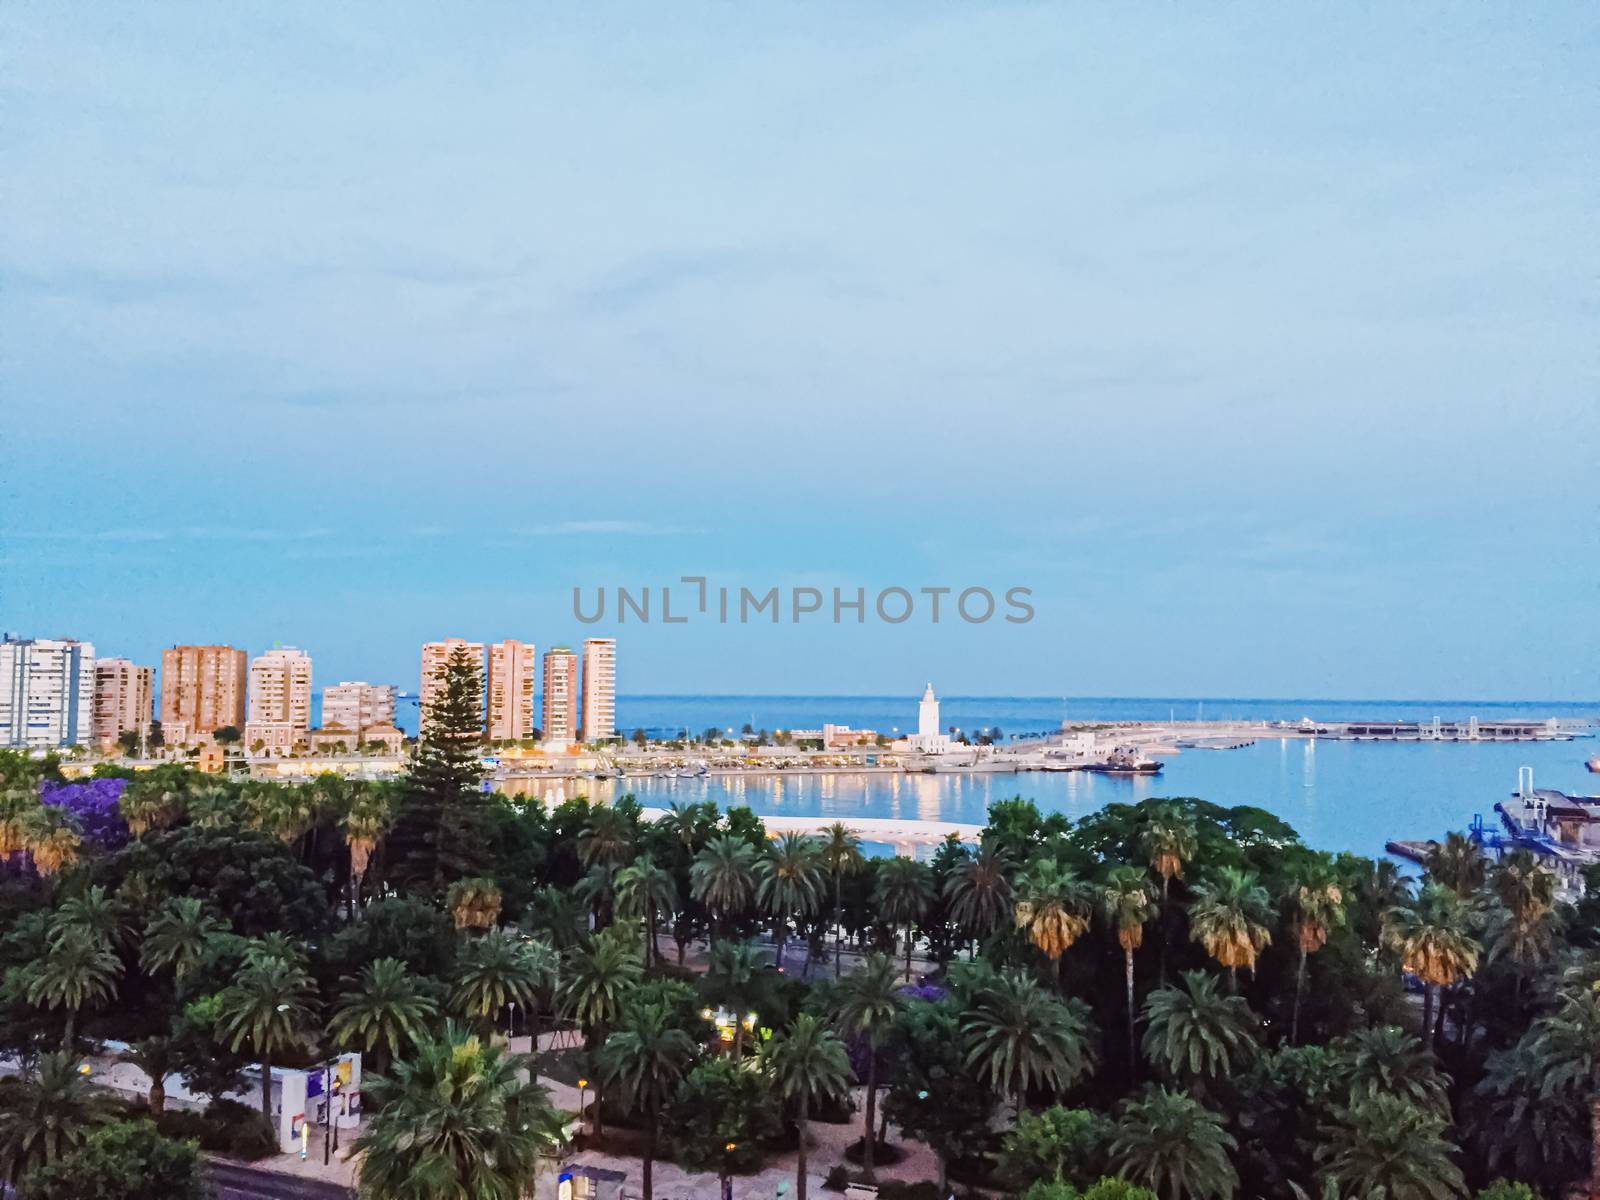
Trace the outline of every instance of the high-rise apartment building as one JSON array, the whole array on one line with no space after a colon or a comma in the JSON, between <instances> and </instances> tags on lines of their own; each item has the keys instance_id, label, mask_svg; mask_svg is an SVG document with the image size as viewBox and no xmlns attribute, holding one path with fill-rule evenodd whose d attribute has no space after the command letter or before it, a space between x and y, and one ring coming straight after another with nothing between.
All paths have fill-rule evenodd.
<instances>
[{"instance_id":1,"label":"high-rise apartment building","mask_svg":"<svg viewBox=\"0 0 1600 1200\"><path fill-rule=\"evenodd\" d=\"M610 638L592 638L584 640L582 667L582 738L590 742L613 737L615 733L615 693L616 641Z\"/></svg>"},{"instance_id":2,"label":"high-rise apartment building","mask_svg":"<svg viewBox=\"0 0 1600 1200\"><path fill-rule=\"evenodd\" d=\"M310 726L312 687L312 660L308 654L291 646L268 651L251 660L249 670L249 695L245 742L247 746L261 745L273 749L286 749L303 740Z\"/></svg>"},{"instance_id":3,"label":"high-rise apartment building","mask_svg":"<svg viewBox=\"0 0 1600 1200\"><path fill-rule=\"evenodd\" d=\"M489 645L487 664L487 695L488 737L492 740L521 740L530 737L535 721L535 699L538 664L535 646L531 643L508 640Z\"/></svg>"},{"instance_id":4,"label":"high-rise apartment building","mask_svg":"<svg viewBox=\"0 0 1600 1200\"><path fill-rule=\"evenodd\" d=\"M441 641L423 644L421 655L421 675L419 691L420 715L420 724L425 727L428 721L429 708L442 688L444 668L458 648L464 648L476 664L481 676L484 660L484 649L481 643L468 642L458 638L449 638Z\"/></svg>"},{"instance_id":5,"label":"high-rise apartment building","mask_svg":"<svg viewBox=\"0 0 1600 1200\"><path fill-rule=\"evenodd\" d=\"M102 658L95 661L95 687L92 717L92 735L94 743L101 748L113 747L124 733L136 733L142 742L148 737L152 720L154 671L151 667L138 665L125 658Z\"/></svg>"},{"instance_id":6,"label":"high-rise apartment building","mask_svg":"<svg viewBox=\"0 0 1600 1200\"><path fill-rule=\"evenodd\" d=\"M573 742L578 736L577 722L578 664L577 656L568 647L555 647L545 653L543 663L543 738L545 743L553 748L561 748Z\"/></svg>"},{"instance_id":7,"label":"high-rise apartment building","mask_svg":"<svg viewBox=\"0 0 1600 1200\"><path fill-rule=\"evenodd\" d=\"M363 681L348 681L324 687L321 718L323 729L337 727L358 734L367 729L394 726L396 716L396 687L392 685L372 685Z\"/></svg>"},{"instance_id":8,"label":"high-rise apartment building","mask_svg":"<svg viewBox=\"0 0 1600 1200\"><path fill-rule=\"evenodd\" d=\"M92 737L92 719L95 689L94 647L89 643L66 639L13 639L8 636L0 638L0 746L12 748L49 749L89 744Z\"/></svg>"},{"instance_id":9,"label":"high-rise apartment building","mask_svg":"<svg viewBox=\"0 0 1600 1200\"><path fill-rule=\"evenodd\" d=\"M227 645L180 645L164 650L162 660L159 716L164 740L169 744L190 742L226 726L243 730L246 714L246 653Z\"/></svg>"}]
</instances>

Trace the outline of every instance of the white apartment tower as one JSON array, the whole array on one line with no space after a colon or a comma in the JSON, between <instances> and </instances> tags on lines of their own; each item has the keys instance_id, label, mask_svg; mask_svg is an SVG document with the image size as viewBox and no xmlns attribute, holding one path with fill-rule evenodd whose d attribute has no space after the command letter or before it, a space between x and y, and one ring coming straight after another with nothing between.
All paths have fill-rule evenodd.
<instances>
[{"instance_id":1,"label":"white apartment tower","mask_svg":"<svg viewBox=\"0 0 1600 1200\"><path fill-rule=\"evenodd\" d=\"M312 660L308 654L291 646L266 652L251 660L249 668L249 686L245 744L252 747L259 743L270 750L288 750L304 738L310 727L312 687Z\"/></svg>"},{"instance_id":2,"label":"white apartment tower","mask_svg":"<svg viewBox=\"0 0 1600 1200\"><path fill-rule=\"evenodd\" d=\"M95 684L94 647L89 643L66 639L13 639L8 636L0 639L0 746L11 748L52 749L91 743Z\"/></svg>"},{"instance_id":3,"label":"white apartment tower","mask_svg":"<svg viewBox=\"0 0 1600 1200\"><path fill-rule=\"evenodd\" d=\"M609 638L591 638L584 641L582 664L582 736L587 742L615 737L615 696L616 640Z\"/></svg>"},{"instance_id":4,"label":"white apartment tower","mask_svg":"<svg viewBox=\"0 0 1600 1200\"><path fill-rule=\"evenodd\" d=\"M125 658L101 658L95 662L95 688L92 719L92 734L94 743L101 748L113 747L124 733L133 732L144 742L148 737L152 718L154 671L151 667L138 665Z\"/></svg>"},{"instance_id":5,"label":"white apartment tower","mask_svg":"<svg viewBox=\"0 0 1600 1200\"><path fill-rule=\"evenodd\" d=\"M519 741L531 737L535 722L535 696L537 691L538 661L534 643L507 640L489 645L486 672L488 736L491 740Z\"/></svg>"},{"instance_id":6,"label":"white apartment tower","mask_svg":"<svg viewBox=\"0 0 1600 1200\"><path fill-rule=\"evenodd\" d=\"M396 687L392 685L374 685L361 681L346 681L323 688L322 728L338 727L358 734L370 728L394 726L396 714Z\"/></svg>"}]
</instances>

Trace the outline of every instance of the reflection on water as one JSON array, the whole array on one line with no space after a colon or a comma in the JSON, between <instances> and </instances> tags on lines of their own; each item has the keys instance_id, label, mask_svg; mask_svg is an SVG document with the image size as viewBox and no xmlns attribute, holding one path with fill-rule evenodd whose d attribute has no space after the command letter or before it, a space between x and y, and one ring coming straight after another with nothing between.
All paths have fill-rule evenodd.
<instances>
[{"instance_id":1,"label":"reflection on water","mask_svg":"<svg viewBox=\"0 0 1600 1200\"><path fill-rule=\"evenodd\" d=\"M1018 795L1034 799L1042 809L1080 818L1109 802L1132 803L1151 796L1196 796L1221 805L1256 805L1288 821L1309 845L1376 856L1387 839L1437 837L1447 830L1465 828L1475 813L1492 820L1492 806L1515 788L1518 766L1532 765L1537 785L1578 793L1593 792L1595 781L1582 767L1594 742L1483 744L1314 742L1302 739L1270 739L1233 751L1192 750L1170 757L1161 776L1115 777L1076 772L1009 774L800 773L669 779L510 781L505 790L545 798L582 794L606 803L629 791L649 807L710 800L725 808L743 804L762 814L938 819L983 825L991 802Z\"/></svg>"}]
</instances>

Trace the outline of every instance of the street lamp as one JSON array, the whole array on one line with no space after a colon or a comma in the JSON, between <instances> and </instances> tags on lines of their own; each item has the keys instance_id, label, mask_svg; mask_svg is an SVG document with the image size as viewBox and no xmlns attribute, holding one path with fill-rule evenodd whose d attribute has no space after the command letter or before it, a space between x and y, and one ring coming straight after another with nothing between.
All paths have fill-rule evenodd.
<instances>
[{"instance_id":1,"label":"street lamp","mask_svg":"<svg viewBox=\"0 0 1600 1200\"><path fill-rule=\"evenodd\" d=\"M586 1108L585 1099L586 1091L589 1081L585 1077L581 1077L576 1081L580 1091L579 1120L579 1134L586 1132Z\"/></svg>"}]
</instances>

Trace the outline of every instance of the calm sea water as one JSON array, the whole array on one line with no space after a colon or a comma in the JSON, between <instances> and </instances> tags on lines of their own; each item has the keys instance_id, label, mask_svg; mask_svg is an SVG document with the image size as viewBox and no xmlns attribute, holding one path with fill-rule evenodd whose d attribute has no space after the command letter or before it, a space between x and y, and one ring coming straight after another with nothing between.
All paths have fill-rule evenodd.
<instances>
[{"instance_id":1,"label":"calm sea water","mask_svg":"<svg viewBox=\"0 0 1600 1200\"><path fill-rule=\"evenodd\" d=\"M1536 784L1584 794L1600 791L1600 777L1587 773L1583 762L1600 744L1582 737L1570 742L1485 744L1341 742L1270 738L1234 751L1187 750L1167 758L1160 776L1127 778L1082 773L941 775L795 775L613 781L583 780L579 786L595 799L613 799L624 787L648 805L712 799L722 806L746 804L760 813L942 819L982 825L989 802L1018 795L1033 799L1043 809L1079 817L1107 803L1161 796L1197 796L1222 805L1254 804L1287 820L1309 845L1381 856L1385 840L1435 837L1467 826L1476 813L1493 820L1492 806L1515 788L1519 766L1532 766ZM943 702L943 723L969 729L998 726L1006 735L1054 730L1064 720L1235 718L1252 720L1443 719L1531 717L1600 718L1600 704L1280 700L1040 699L955 697ZM826 721L889 733L915 726L916 697L638 697L619 698L619 729L641 727L659 736L683 728L816 728Z\"/></svg>"}]
</instances>

